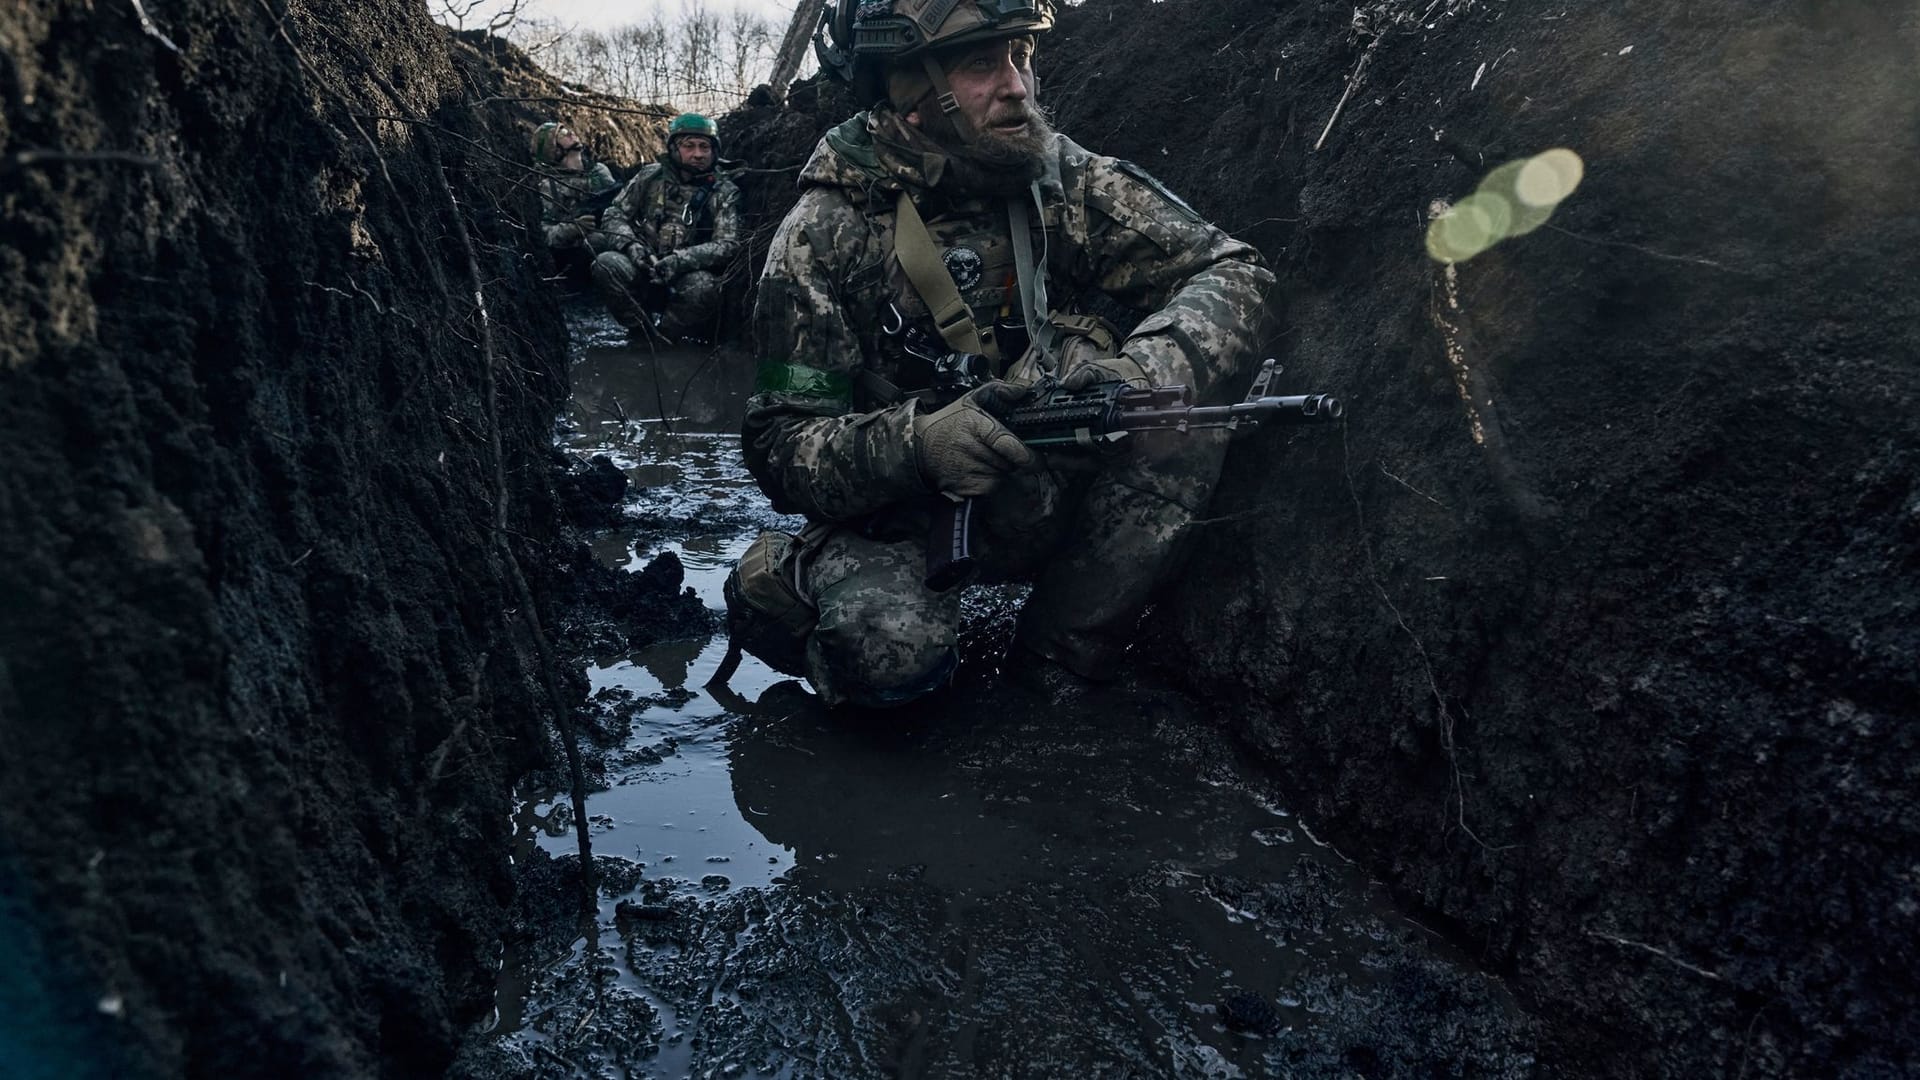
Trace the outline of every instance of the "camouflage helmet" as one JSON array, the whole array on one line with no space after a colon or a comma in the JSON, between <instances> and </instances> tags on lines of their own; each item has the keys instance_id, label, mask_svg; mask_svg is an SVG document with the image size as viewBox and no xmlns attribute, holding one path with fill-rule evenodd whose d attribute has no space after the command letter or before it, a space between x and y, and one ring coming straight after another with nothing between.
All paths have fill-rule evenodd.
<instances>
[{"instance_id":1,"label":"camouflage helmet","mask_svg":"<svg viewBox=\"0 0 1920 1080\"><path fill-rule=\"evenodd\" d=\"M702 114L688 112L677 115L669 124L666 140L667 150L671 153L675 143L680 137L694 135L708 138L712 143L715 156L719 156L721 144L717 126L713 120Z\"/></svg>"},{"instance_id":2,"label":"camouflage helmet","mask_svg":"<svg viewBox=\"0 0 1920 1080\"><path fill-rule=\"evenodd\" d=\"M553 120L538 126L534 131L530 140L530 153L533 160L540 164L554 164L562 155L556 152L559 148L559 141L562 133L571 134L570 128Z\"/></svg>"},{"instance_id":3,"label":"camouflage helmet","mask_svg":"<svg viewBox=\"0 0 1920 1080\"><path fill-rule=\"evenodd\" d=\"M813 41L821 66L849 82L863 102L876 102L886 95L886 70L895 63L920 58L934 86L947 95L945 77L930 55L936 51L998 39L1046 33L1054 23L1054 0L830 0Z\"/></svg>"}]
</instances>

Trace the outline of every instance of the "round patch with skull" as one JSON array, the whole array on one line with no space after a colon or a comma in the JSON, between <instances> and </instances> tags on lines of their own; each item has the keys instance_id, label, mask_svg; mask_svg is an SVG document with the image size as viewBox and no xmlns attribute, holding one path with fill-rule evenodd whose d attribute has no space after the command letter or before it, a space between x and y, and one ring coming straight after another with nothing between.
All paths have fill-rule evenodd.
<instances>
[{"instance_id":1,"label":"round patch with skull","mask_svg":"<svg viewBox=\"0 0 1920 1080\"><path fill-rule=\"evenodd\" d=\"M947 250L942 257L945 266L958 289L967 290L978 284L982 276L983 262L981 255L972 249L965 247L956 247Z\"/></svg>"}]
</instances>

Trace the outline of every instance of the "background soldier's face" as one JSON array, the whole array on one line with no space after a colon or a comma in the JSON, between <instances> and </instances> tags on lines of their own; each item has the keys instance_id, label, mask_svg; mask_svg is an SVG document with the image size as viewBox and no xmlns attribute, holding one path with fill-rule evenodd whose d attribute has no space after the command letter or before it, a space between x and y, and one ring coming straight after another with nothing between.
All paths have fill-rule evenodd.
<instances>
[{"instance_id":1,"label":"background soldier's face","mask_svg":"<svg viewBox=\"0 0 1920 1080\"><path fill-rule=\"evenodd\" d=\"M552 162L567 171L578 171L584 168L584 143L570 128L562 126L554 133L550 154Z\"/></svg>"},{"instance_id":2,"label":"background soldier's face","mask_svg":"<svg viewBox=\"0 0 1920 1080\"><path fill-rule=\"evenodd\" d=\"M712 165L714 156L712 141L706 137L689 135L680 137L675 143L675 156L678 164L691 171L704 171Z\"/></svg>"}]
</instances>

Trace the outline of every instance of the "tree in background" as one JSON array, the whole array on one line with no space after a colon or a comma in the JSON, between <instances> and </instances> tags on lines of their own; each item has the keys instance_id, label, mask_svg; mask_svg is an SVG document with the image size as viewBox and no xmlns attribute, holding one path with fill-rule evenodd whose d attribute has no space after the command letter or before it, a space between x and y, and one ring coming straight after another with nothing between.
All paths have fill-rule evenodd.
<instances>
[{"instance_id":1,"label":"tree in background","mask_svg":"<svg viewBox=\"0 0 1920 1080\"><path fill-rule=\"evenodd\" d=\"M724 112L742 102L756 85L770 80L782 28L766 16L743 8L716 9L703 0L683 0L678 14L670 18L657 6L648 18L606 31L579 28L537 12L537 0L435 0L434 17L454 29L467 29L484 16L487 30L515 42L555 77L590 89L635 100L713 114Z\"/></svg>"}]
</instances>

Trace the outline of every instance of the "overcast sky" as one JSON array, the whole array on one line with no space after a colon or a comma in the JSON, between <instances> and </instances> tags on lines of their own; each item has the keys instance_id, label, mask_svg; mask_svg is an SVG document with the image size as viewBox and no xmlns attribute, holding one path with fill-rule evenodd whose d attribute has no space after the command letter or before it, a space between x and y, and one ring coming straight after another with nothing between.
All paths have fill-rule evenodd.
<instances>
[{"instance_id":1,"label":"overcast sky","mask_svg":"<svg viewBox=\"0 0 1920 1080\"><path fill-rule=\"evenodd\" d=\"M602 30L649 20L656 8L671 21L687 4L682 0L522 0L522 12L529 17L557 21L582 28ZM798 0L703 0L707 7L718 10L743 8L763 14L783 30L792 17ZM485 26L489 13L504 4L507 0L483 0L479 8L465 19L468 27ZM471 0L427 0L429 10L439 13L449 5L462 6Z\"/></svg>"}]
</instances>

